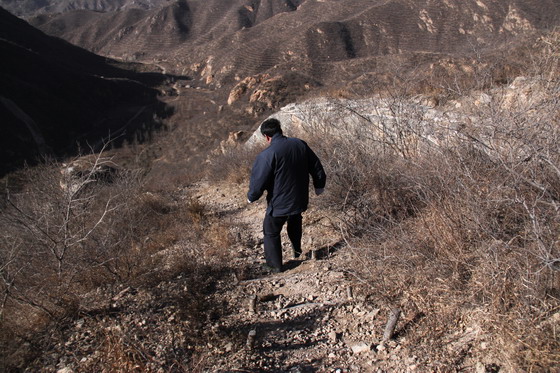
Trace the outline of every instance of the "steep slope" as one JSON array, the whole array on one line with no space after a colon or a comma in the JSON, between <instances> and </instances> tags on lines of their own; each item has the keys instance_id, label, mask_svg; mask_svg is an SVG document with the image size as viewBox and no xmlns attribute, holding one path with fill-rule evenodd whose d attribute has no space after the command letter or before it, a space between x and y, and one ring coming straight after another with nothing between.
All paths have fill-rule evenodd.
<instances>
[{"instance_id":1,"label":"steep slope","mask_svg":"<svg viewBox=\"0 0 560 373\"><path fill-rule=\"evenodd\" d=\"M204 1L182 0L160 9L137 12L129 11L101 14L67 14L33 19L33 24L49 33L105 55L128 59L167 61L182 68L194 65L214 80L222 83L230 81L236 76L253 75L274 68L300 71L321 79L339 75L342 71L339 63L363 61L362 71L371 69L369 59L381 56L411 53L432 54L462 54L492 50L504 43L510 43L523 34L553 27L559 23L560 3L555 0L460 1L438 0L409 1L403 0L376 1L364 0L345 1L233 0L226 2L215 0Z\"/></svg>"},{"instance_id":2,"label":"steep slope","mask_svg":"<svg viewBox=\"0 0 560 373\"><path fill-rule=\"evenodd\" d=\"M0 8L0 49L3 57L0 63L0 108L2 116L0 127L3 134L0 148L1 174L18 167L24 162L33 163L39 156L72 154L79 145L88 143L94 146L110 134L114 136L125 135L120 141L127 137L134 137L142 131L145 135L159 125L151 118L164 115L165 107L157 98L158 92L147 85L158 84L165 76L153 74L140 74L118 68L107 59L78 48L58 39L48 36Z\"/></svg>"},{"instance_id":3,"label":"steep slope","mask_svg":"<svg viewBox=\"0 0 560 373\"><path fill-rule=\"evenodd\" d=\"M62 13L74 10L87 9L100 12L114 11L127 8L133 8L148 9L161 6L163 4L167 4L171 0L65 0L61 1L45 0L0 0L0 6L12 13L18 16L30 16L51 13Z\"/></svg>"},{"instance_id":4,"label":"steep slope","mask_svg":"<svg viewBox=\"0 0 560 373\"><path fill-rule=\"evenodd\" d=\"M538 30L558 23L560 6L559 2L526 2L520 5L517 1L492 2L486 6L481 2L469 1L465 2L431 1L414 2L394 0L379 2L362 1L342 2L305 2L295 12L279 15L249 29L239 31L232 37L225 36L208 49L214 56L212 63L215 67L213 71L222 76L244 74L249 75L276 67L295 68L321 79L342 73L338 62L351 62L360 59L364 62L363 70L368 71L366 59L382 56L411 53L434 54L462 54L490 50L504 43L513 41L522 33Z\"/></svg>"},{"instance_id":5,"label":"steep slope","mask_svg":"<svg viewBox=\"0 0 560 373\"><path fill-rule=\"evenodd\" d=\"M217 0L205 1L190 1L180 0L161 8L147 10L127 9L117 12L102 13L84 10L62 14L44 15L30 19L33 25L52 35L61 37L75 44L105 55L112 55L126 59L144 59L158 55L164 59L187 42L189 50L194 46L201 46L213 40L232 35L239 30L253 26L279 13L295 10L300 2L291 0L254 1L250 2L237 0L225 2Z\"/></svg>"}]
</instances>

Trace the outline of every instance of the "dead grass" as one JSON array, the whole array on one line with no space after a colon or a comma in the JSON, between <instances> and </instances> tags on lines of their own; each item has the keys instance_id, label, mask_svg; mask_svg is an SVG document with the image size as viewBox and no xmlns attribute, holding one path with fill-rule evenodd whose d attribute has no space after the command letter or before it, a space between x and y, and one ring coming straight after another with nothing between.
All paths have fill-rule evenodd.
<instances>
[{"instance_id":1,"label":"dead grass","mask_svg":"<svg viewBox=\"0 0 560 373\"><path fill-rule=\"evenodd\" d=\"M558 34L554 33L541 41L540 55L535 54L535 59L547 63L536 64L527 86L508 92L506 87L492 84L502 72L508 77L497 83L510 82L515 71L504 65L479 82L493 97L487 104L475 106L467 114L475 119L456 131L451 131L443 141L424 147L412 115L401 117L401 121L384 124L395 129L397 134L407 133L407 138L368 136L367 128L360 128L359 136L349 130L346 135L331 137L328 133L318 136L322 141L312 145L322 154L329 178L328 207L338 209L341 218L335 227L341 230L354 254L350 269L367 287L366 291L388 307L401 306L413 322L400 333L408 346L422 356L422 366L431 371L453 371L463 366L483 341L488 344L487 350L478 352L490 360L483 363L505 371L550 371L560 368L560 344L556 334L560 304L560 220L558 200L560 196L560 124L558 120ZM464 336L474 328L480 330L460 348L450 348L449 339L454 332ZM407 95L393 97L400 100L404 109Z\"/></svg>"},{"instance_id":2,"label":"dead grass","mask_svg":"<svg viewBox=\"0 0 560 373\"><path fill-rule=\"evenodd\" d=\"M144 360L145 362L145 356L139 348L130 343L126 342L122 335L113 331L107 331L104 339L100 347L100 354L101 358L92 365L102 368L101 372L113 372L117 371L136 372L140 372L145 371Z\"/></svg>"},{"instance_id":3,"label":"dead grass","mask_svg":"<svg viewBox=\"0 0 560 373\"><path fill-rule=\"evenodd\" d=\"M79 181L88 187L75 193L60 187L60 164L53 162L51 164L29 169L18 173L15 182L7 181L0 216L0 228L3 233L0 243L0 286L3 296L0 310L2 358L10 360L6 369L24 366L38 351L20 360L13 358L21 352L21 340L39 337L46 326L64 319L72 319L81 312L83 295L99 287L126 284L139 287L151 286L183 272L193 277L201 266L219 268L228 260L228 249L232 242L230 223L213 214L196 199L183 199L183 195L172 187L156 192L146 192L139 174L122 170L118 178L108 183L90 180L87 171ZM104 360L97 365L108 371L141 371L146 359L135 348L117 335L108 333L102 345ZM190 242L191 251L185 251L181 258L170 266L164 262L166 256L157 254L175 247L183 247L185 242ZM193 317L205 317L195 307Z\"/></svg>"},{"instance_id":4,"label":"dead grass","mask_svg":"<svg viewBox=\"0 0 560 373\"><path fill-rule=\"evenodd\" d=\"M236 184L241 184L247 182L249 179L252 166L257 154L262 150L262 147L247 147L242 144L238 144L237 146L226 146L223 152L214 158L213 158L206 171L205 176L210 182L226 182Z\"/></svg>"}]
</instances>

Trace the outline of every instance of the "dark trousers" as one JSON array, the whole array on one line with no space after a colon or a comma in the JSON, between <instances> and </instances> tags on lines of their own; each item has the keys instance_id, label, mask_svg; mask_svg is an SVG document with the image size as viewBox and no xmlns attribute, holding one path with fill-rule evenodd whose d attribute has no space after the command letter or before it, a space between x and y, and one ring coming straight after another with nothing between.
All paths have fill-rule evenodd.
<instances>
[{"instance_id":1,"label":"dark trousers","mask_svg":"<svg viewBox=\"0 0 560 373\"><path fill-rule=\"evenodd\" d=\"M275 268L282 269L282 257L281 232L283 226L287 221L287 232L293 248L296 257L301 254L302 222L302 215L300 214L287 216L275 217L267 214L264 219L263 225L264 239L264 245L265 257L267 265Z\"/></svg>"}]
</instances>

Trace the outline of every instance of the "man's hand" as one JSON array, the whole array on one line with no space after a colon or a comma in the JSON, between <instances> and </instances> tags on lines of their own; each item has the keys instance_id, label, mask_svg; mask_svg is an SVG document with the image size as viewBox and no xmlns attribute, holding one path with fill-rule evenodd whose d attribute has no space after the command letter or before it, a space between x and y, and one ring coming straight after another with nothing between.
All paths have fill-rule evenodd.
<instances>
[{"instance_id":1,"label":"man's hand","mask_svg":"<svg viewBox=\"0 0 560 373\"><path fill-rule=\"evenodd\" d=\"M322 194L324 192L325 188L315 188L315 194L318 196Z\"/></svg>"}]
</instances>

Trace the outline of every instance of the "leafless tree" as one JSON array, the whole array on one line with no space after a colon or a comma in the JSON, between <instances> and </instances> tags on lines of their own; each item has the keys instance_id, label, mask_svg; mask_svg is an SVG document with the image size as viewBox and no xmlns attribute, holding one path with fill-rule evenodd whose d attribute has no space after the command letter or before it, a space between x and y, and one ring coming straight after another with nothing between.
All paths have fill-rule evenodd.
<instances>
[{"instance_id":1,"label":"leafless tree","mask_svg":"<svg viewBox=\"0 0 560 373\"><path fill-rule=\"evenodd\" d=\"M73 303L78 285L94 267L114 261L121 254L117 248L126 235L126 231L116 232L122 216L126 216L130 179L134 177L124 171L118 171L111 157L105 156L104 150L99 153L77 158L68 164L52 163L26 172L26 184L18 190L6 187L4 205L0 215L0 222L3 232L0 250L0 266L3 296L3 310L10 298L42 310L52 316L58 312L66 312L65 308Z\"/></svg>"}]
</instances>

